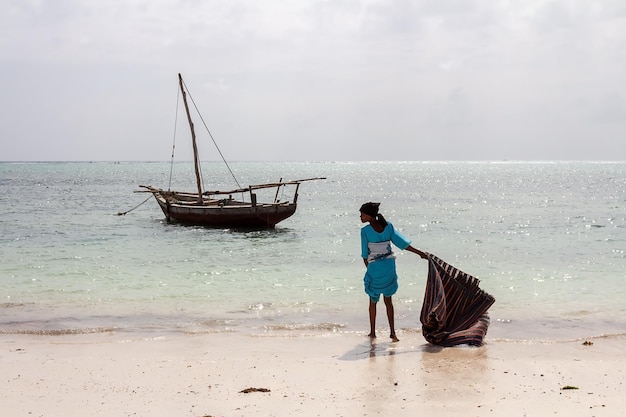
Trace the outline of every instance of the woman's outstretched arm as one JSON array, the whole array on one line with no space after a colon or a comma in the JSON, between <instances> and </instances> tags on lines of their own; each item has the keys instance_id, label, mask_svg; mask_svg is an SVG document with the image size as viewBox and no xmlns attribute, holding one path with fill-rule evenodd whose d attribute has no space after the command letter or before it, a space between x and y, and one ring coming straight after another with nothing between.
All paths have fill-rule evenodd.
<instances>
[{"instance_id":1,"label":"woman's outstretched arm","mask_svg":"<svg viewBox=\"0 0 626 417\"><path fill-rule=\"evenodd\" d=\"M428 255L424 252L409 245L409 246L404 249L411 252L412 252L418 255L423 259L428 259Z\"/></svg>"}]
</instances>

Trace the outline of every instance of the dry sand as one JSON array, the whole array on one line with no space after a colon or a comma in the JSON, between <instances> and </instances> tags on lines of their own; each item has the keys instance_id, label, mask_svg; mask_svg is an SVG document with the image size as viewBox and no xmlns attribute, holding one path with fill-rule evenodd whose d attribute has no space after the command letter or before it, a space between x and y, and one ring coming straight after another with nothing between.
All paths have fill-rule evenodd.
<instances>
[{"instance_id":1,"label":"dry sand","mask_svg":"<svg viewBox=\"0 0 626 417\"><path fill-rule=\"evenodd\" d=\"M169 417L298 416L623 416L626 411L626 357L624 337L593 338L591 344L583 344L584 340L561 342L518 342L490 340L481 348L464 347L440 349L427 344L419 333L400 333L401 342L393 344L381 337L372 343L364 335L348 334L305 335L296 333L243 335L237 332L194 335L171 335L152 338L126 339L120 334L104 334L49 336L0 334L0 415L14 417L130 416Z\"/></svg>"}]
</instances>

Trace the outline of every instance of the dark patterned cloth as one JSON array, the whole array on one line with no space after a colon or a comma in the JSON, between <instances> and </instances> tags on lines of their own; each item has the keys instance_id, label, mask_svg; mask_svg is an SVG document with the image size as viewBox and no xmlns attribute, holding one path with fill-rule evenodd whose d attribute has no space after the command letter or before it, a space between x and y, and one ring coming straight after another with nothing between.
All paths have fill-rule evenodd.
<instances>
[{"instance_id":1,"label":"dark patterned cloth","mask_svg":"<svg viewBox=\"0 0 626 417\"><path fill-rule=\"evenodd\" d=\"M479 288L479 280L447 263L432 254L428 254L429 258L429 270L424 299L420 318L422 325L422 332L426 340L433 344L443 346L451 346L466 344L477 346L481 345L485 336L490 322L487 311L495 301L494 297Z\"/></svg>"}]
</instances>

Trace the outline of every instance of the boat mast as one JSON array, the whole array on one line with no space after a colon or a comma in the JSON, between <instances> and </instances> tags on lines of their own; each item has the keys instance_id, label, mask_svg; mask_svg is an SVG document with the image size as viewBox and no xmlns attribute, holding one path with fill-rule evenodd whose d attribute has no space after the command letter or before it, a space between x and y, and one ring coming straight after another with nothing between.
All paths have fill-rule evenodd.
<instances>
[{"instance_id":1,"label":"boat mast","mask_svg":"<svg viewBox=\"0 0 626 417\"><path fill-rule=\"evenodd\" d=\"M198 153L196 141L196 137L193 123L191 117L186 97L186 93L183 86L183 82L181 74L179 72L179 84L183 99L188 120L191 132L193 149L194 157L194 164L197 184L198 194L198 203L201 204L203 203L202 192L201 178L200 173Z\"/></svg>"}]
</instances>

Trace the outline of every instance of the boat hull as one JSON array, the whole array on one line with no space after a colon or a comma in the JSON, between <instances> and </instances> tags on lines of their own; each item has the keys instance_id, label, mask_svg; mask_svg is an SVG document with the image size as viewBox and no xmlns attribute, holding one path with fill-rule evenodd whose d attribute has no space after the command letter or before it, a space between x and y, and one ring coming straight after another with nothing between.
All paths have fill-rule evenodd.
<instances>
[{"instance_id":1,"label":"boat hull","mask_svg":"<svg viewBox=\"0 0 626 417\"><path fill-rule=\"evenodd\" d=\"M273 228L281 221L286 219L294 214L297 206L295 202L270 204L240 204L226 205L212 204L202 205L190 203L173 203L159 195L154 196L168 221L182 224L215 227Z\"/></svg>"}]
</instances>

